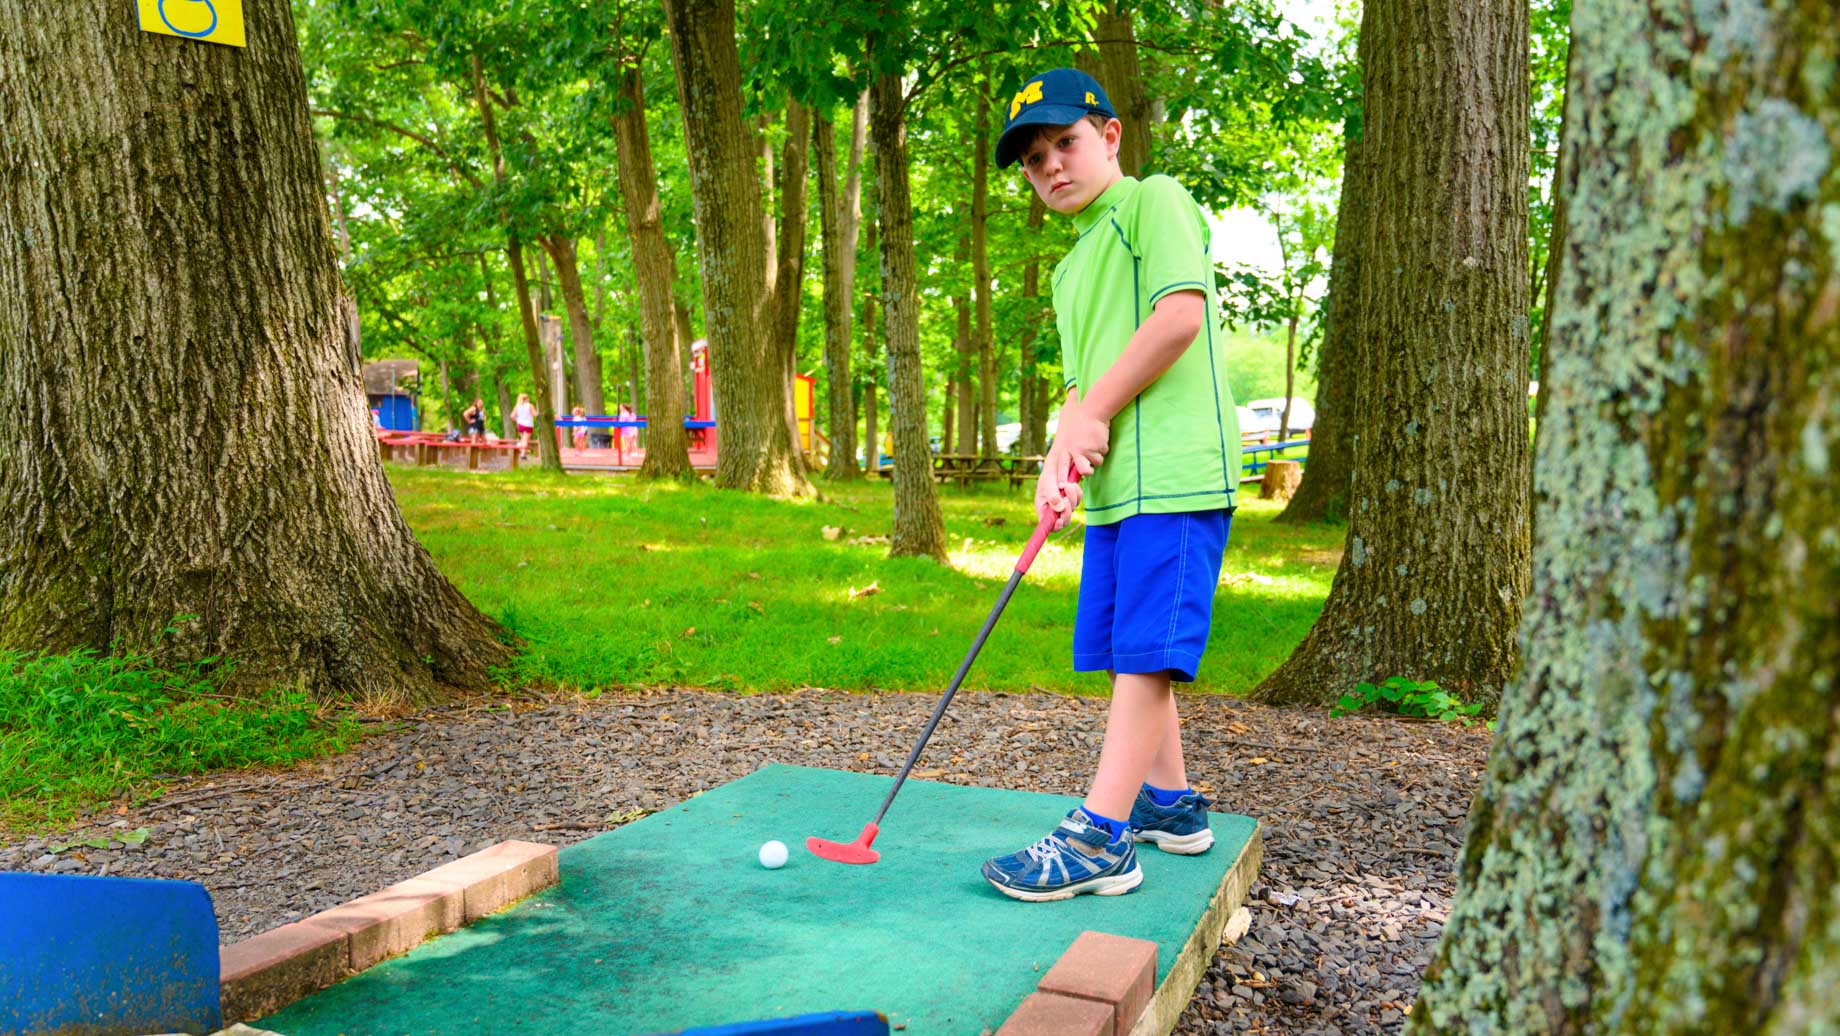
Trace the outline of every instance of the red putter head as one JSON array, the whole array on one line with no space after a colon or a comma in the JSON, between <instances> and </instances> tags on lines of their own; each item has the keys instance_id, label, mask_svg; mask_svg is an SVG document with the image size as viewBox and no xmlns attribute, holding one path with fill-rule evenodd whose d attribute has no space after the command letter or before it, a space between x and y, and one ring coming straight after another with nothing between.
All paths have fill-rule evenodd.
<instances>
[{"instance_id":1,"label":"red putter head","mask_svg":"<svg viewBox=\"0 0 1840 1036\"><path fill-rule=\"evenodd\" d=\"M846 843L835 842L814 837L807 837L806 844L808 850L822 859L845 864L871 864L879 861L879 854L869 847L879 832L876 823L868 823L855 841Z\"/></svg>"}]
</instances>

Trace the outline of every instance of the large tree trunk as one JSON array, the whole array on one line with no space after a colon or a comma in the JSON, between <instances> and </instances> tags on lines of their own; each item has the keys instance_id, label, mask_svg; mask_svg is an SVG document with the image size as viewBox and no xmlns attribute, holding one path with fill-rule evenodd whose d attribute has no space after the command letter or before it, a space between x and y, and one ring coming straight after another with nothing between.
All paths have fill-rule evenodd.
<instances>
[{"instance_id":1,"label":"large tree trunk","mask_svg":"<svg viewBox=\"0 0 1840 1036\"><path fill-rule=\"evenodd\" d=\"M786 111L787 135L779 163L778 198L780 207L776 255L769 259L775 263L771 336L781 362L785 420L795 444L800 441L795 398L798 324L802 306L804 266L807 238L807 183L809 171L810 114L808 109L788 96ZM795 450L802 468L804 453Z\"/></svg>"},{"instance_id":2,"label":"large tree trunk","mask_svg":"<svg viewBox=\"0 0 1840 1036\"><path fill-rule=\"evenodd\" d=\"M1152 106L1145 87L1134 34L1133 16L1129 7L1115 0L1097 14L1094 36L1099 42L1096 75L1119 117L1123 128L1118 155L1120 166L1126 176L1141 176L1149 153Z\"/></svg>"},{"instance_id":3,"label":"large tree trunk","mask_svg":"<svg viewBox=\"0 0 1840 1036\"><path fill-rule=\"evenodd\" d=\"M905 101L900 73L879 75L873 86L871 122L877 168L879 224L891 426L894 438L894 517L890 556L926 556L945 561L943 522L934 487L926 424L925 397L919 350L919 303L904 115Z\"/></svg>"},{"instance_id":4,"label":"large tree trunk","mask_svg":"<svg viewBox=\"0 0 1840 1036\"><path fill-rule=\"evenodd\" d=\"M283 0L249 0L246 49L139 32L132 5L77 5L53 18L9 18L0 40L0 279L0 530L0 649L150 652L170 663L219 656L234 662L237 688L288 686L375 702L429 700L446 687L484 688L507 654L494 626L443 577L405 524L379 462L358 371L359 357L340 319L338 271L290 10Z\"/></svg>"},{"instance_id":5,"label":"large tree trunk","mask_svg":"<svg viewBox=\"0 0 1840 1036\"><path fill-rule=\"evenodd\" d=\"M1040 259L1032 256L1024 267L1022 295L1028 310L1019 338L1021 379L1020 420L1021 426L1020 451L1023 456L1045 455L1047 442L1046 427L1047 400L1053 389L1039 376L1036 341L1042 322L1052 317L1039 306ZM1027 221L1029 246L1032 250L1038 247L1040 229L1045 222L1046 206L1039 196L1030 191L1031 203Z\"/></svg>"},{"instance_id":6,"label":"large tree trunk","mask_svg":"<svg viewBox=\"0 0 1840 1036\"><path fill-rule=\"evenodd\" d=\"M867 128L868 96L866 90L859 98L852 115L851 144L844 184L840 192L837 183L833 124L826 117L814 121L814 139L819 175L820 208L824 258L825 365L828 384L830 455L825 477L831 480L847 480L859 477L856 443L850 356L852 348L852 316L858 235L861 220L860 197L862 157Z\"/></svg>"},{"instance_id":7,"label":"large tree trunk","mask_svg":"<svg viewBox=\"0 0 1840 1036\"><path fill-rule=\"evenodd\" d=\"M1357 426L1356 393L1364 372L1357 370L1357 352L1363 315L1356 295L1365 236L1367 185L1359 165L1363 149L1360 139L1345 134L1343 176L1339 196L1323 334L1316 356L1317 388L1308 457L1300 485L1277 521L1295 523L1342 520L1346 517L1353 458L1352 429Z\"/></svg>"},{"instance_id":8,"label":"large tree trunk","mask_svg":"<svg viewBox=\"0 0 1840 1036\"><path fill-rule=\"evenodd\" d=\"M1570 206L1549 345L1551 392L1539 432L1533 588L1523 635L1525 666L1505 698L1484 784L1472 812L1451 918L1414 1010L1414 1031L1448 1033L1808 1034L1836 1030L1840 976L1840 772L1835 680L1840 664L1840 324L1840 81L1833 77L1840 27L1827 4L1758 6L1739 45L1724 12L1687 4L1605 0L1576 7L1564 153Z\"/></svg>"},{"instance_id":9,"label":"large tree trunk","mask_svg":"<svg viewBox=\"0 0 1840 1036\"><path fill-rule=\"evenodd\" d=\"M1302 645L1254 694L1274 703L1330 703L1356 683L1397 676L1432 681L1465 700L1494 702L1517 664L1514 637L1528 576L1526 381L1529 341L1527 326L1528 12L1525 0L1374 0L1364 6L1360 42L1365 103L1364 185L1371 193L1358 276L1361 334L1348 546L1323 611Z\"/></svg>"},{"instance_id":10,"label":"large tree trunk","mask_svg":"<svg viewBox=\"0 0 1840 1036\"><path fill-rule=\"evenodd\" d=\"M589 414L605 414L602 363L596 348L592 324L589 319L585 296L579 276L576 241L566 235L551 235L542 241L554 267L570 323L573 365L577 384L577 399Z\"/></svg>"},{"instance_id":11,"label":"large tree trunk","mask_svg":"<svg viewBox=\"0 0 1840 1036\"><path fill-rule=\"evenodd\" d=\"M995 456L1000 453L996 443L997 393L994 333L992 324L991 277L987 245L988 216L987 175L990 152L989 101L984 89L979 88L973 163L974 168L971 211L971 252L973 275L976 351L978 357L980 398L978 423L981 433L978 451L983 456Z\"/></svg>"},{"instance_id":12,"label":"large tree trunk","mask_svg":"<svg viewBox=\"0 0 1840 1036\"><path fill-rule=\"evenodd\" d=\"M645 455L638 475L643 479L684 479L693 475L681 423L686 413L682 373L687 342L680 342L673 323L675 260L662 226L661 208L646 122L641 68L635 63L622 68L619 74L620 105L612 119L617 155L617 172L640 306L647 409L634 411L647 414Z\"/></svg>"},{"instance_id":13,"label":"large tree trunk","mask_svg":"<svg viewBox=\"0 0 1840 1036\"><path fill-rule=\"evenodd\" d=\"M665 4L684 126L699 244L705 315L719 421L717 486L790 496L813 493L784 415L784 367L769 338L772 296L763 290L762 211L749 135L743 125L733 0L668 0Z\"/></svg>"},{"instance_id":14,"label":"large tree trunk","mask_svg":"<svg viewBox=\"0 0 1840 1036\"><path fill-rule=\"evenodd\" d=\"M976 373L977 347L972 335L971 315L968 297L961 295L951 299L956 319L956 332L954 342L956 366L951 386L956 389L955 409L957 424L956 447L958 453L977 454L978 398ZM961 269L969 256L970 239L968 234L960 234L955 259ZM951 446L944 452L952 452Z\"/></svg>"}]
</instances>

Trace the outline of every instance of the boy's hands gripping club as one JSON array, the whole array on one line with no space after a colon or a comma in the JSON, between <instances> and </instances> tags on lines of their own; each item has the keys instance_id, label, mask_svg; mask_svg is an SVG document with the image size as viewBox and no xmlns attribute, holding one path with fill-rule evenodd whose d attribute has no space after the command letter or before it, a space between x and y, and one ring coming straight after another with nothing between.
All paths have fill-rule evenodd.
<instances>
[{"instance_id":1,"label":"boy's hands gripping club","mask_svg":"<svg viewBox=\"0 0 1840 1036\"><path fill-rule=\"evenodd\" d=\"M1054 511L1055 517L1052 532L1064 527L1081 498L1079 479L1090 475L1102 461L1109 448L1109 423L1085 412L1075 391L1070 392L1058 418L1057 434L1046 456L1036 488L1035 509L1039 517Z\"/></svg>"}]
</instances>

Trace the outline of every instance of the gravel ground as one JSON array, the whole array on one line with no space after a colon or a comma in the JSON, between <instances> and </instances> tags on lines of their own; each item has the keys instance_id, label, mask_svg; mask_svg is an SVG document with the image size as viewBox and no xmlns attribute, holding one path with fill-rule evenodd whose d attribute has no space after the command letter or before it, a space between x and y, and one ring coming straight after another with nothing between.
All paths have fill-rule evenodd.
<instances>
[{"instance_id":1,"label":"gravel ground","mask_svg":"<svg viewBox=\"0 0 1840 1036\"><path fill-rule=\"evenodd\" d=\"M242 772L179 786L155 804L95 818L75 833L152 829L144 844L48 853L44 837L0 846L0 869L192 879L211 890L224 941L235 941L355 898L510 837L568 844L776 762L893 774L937 699L932 695L807 692L747 697L689 692L505 700L457 703L418 714L346 754L279 773ZM1254 816L1264 823L1265 859L1251 897L1252 931L1219 953L1176 1029L1181 1034L1397 1032L1448 912L1455 858L1489 743L1485 730L1388 719L1327 717L1326 712L1267 708L1219 697L1183 697L1190 774L1221 810ZM966 692L960 693L918 766L925 777L949 782L1081 795L1098 754L1105 700Z\"/></svg>"}]
</instances>

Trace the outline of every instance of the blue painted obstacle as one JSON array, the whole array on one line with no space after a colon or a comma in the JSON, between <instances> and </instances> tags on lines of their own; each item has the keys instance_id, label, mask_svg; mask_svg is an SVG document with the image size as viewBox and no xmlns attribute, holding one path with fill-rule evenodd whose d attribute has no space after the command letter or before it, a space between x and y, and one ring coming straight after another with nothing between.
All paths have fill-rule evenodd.
<instances>
[{"instance_id":1,"label":"blue painted obstacle","mask_svg":"<svg viewBox=\"0 0 1840 1036\"><path fill-rule=\"evenodd\" d=\"M676 1036L890 1036L887 1019L876 1012L824 1012L781 1019L740 1023L683 1030Z\"/></svg>"},{"instance_id":2,"label":"blue painted obstacle","mask_svg":"<svg viewBox=\"0 0 1840 1036\"><path fill-rule=\"evenodd\" d=\"M87 1036L134 1036L147 1033L214 1032L220 1028L218 929L207 890L194 882L0 872L0 1036L79 1031Z\"/></svg>"}]
</instances>

